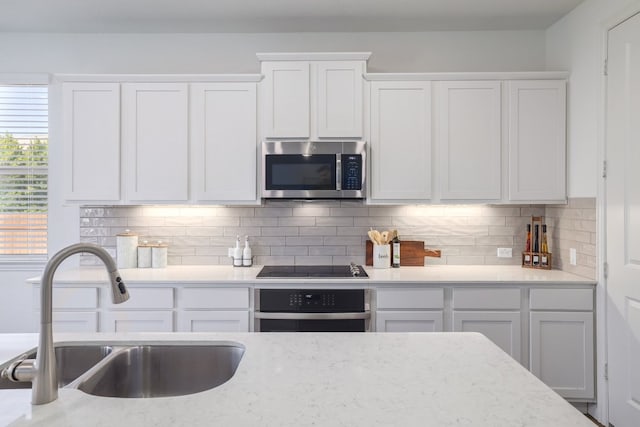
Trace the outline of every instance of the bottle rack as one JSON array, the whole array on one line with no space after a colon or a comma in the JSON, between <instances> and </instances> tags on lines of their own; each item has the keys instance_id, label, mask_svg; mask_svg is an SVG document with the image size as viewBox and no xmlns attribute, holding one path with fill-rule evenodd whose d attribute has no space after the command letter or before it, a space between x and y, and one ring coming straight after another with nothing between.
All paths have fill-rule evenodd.
<instances>
[{"instance_id":1,"label":"bottle rack","mask_svg":"<svg viewBox=\"0 0 640 427\"><path fill-rule=\"evenodd\" d=\"M522 268L544 269L548 270L552 269L552 253L539 251L534 253L533 249L535 244L534 240L535 236L534 232L536 223L539 227L538 246L541 251L543 237L542 226L544 223L544 216L532 216L530 224L531 226L531 242L530 251L522 251Z\"/></svg>"}]
</instances>

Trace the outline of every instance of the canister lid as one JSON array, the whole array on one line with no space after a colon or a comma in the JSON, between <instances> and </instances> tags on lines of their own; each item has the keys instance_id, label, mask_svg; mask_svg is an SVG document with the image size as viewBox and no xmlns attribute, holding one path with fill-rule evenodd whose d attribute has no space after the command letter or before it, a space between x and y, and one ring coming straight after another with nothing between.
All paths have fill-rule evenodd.
<instances>
[{"instance_id":1,"label":"canister lid","mask_svg":"<svg viewBox=\"0 0 640 427\"><path fill-rule=\"evenodd\" d=\"M133 233L128 229L126 229L124 233L120 233L115 236L125 236L129 237L138 236L138 234L134 233Z\"/></svg>"},{"instance_id":2,"label":"canister lid","mask_svg":"<svg viewBox=\"0 0 640 427\"><path fill-rule=\"evenodd\" d=\"M153 247L158 247L162 248L164 247L168 247L168 244L163 243L161 240L159 240L154 244L149 245Z\"/></svg>"},{"instance_id":3,"label":"canister lid","mask_svg":"<svg viewBox=\"0 0 640 427\"><path fill-rule=\"evenodd\" d=\"M150 241L146 240L143 240L141 244L140 242L138 245L138 247L151 247L154 245L148 242Z\"/></svg>"}]
</instances>

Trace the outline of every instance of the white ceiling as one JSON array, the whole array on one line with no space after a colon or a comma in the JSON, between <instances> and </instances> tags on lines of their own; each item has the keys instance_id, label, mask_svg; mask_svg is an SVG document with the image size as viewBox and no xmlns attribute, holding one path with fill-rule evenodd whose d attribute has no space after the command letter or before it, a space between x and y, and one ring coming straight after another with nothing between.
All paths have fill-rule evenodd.
<instances>
[{"instance_id":1,"label":"white ceiling","mask_svg":"<svg viewBox=\"0 0 640 427\"><path fill-rule=\"evenodd\" d=\"M57 0L2 0L0 15L0 32L60 32L101 33L105 32L170 33L265 32L335 32L473 30L532 30L545 29L584 0Z\"/></svg>"}]
</instances>

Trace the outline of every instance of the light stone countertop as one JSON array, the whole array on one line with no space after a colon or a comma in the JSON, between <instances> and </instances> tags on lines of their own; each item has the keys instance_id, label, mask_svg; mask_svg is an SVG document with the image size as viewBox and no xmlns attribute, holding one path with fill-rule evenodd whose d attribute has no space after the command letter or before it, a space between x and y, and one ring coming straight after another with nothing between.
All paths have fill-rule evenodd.
<instances>
[{"instance_id":1,"label":"light stone countertop","mask_svg":"<svg viewBox=\"0 0 640 427\"><path fill-rule=\"evenodd\" d=\"M23 392L4 391L0 395L0 425L64 427L87 426L278 426L349 426L422 426L445 427L449 426L526 427L577 426L593 427L593 423L482 335L474 333L401 333L390 334L332 333L264 333L212 334L174 333L170 334L57 334L55 342L92 341L162 342L167 340L194 341L232 341L245 345L246 351L234 377L220 387L187 396L145 399L121 399L90 396L78 390L61 389L58 400L46 405L32 407L29 403L30 395ZM11 348L18 353L31 347L37 335L0 335L0 348Z\"/></svg>"},{"instance_id":2,"label":"light stone countertop","mask_svg":"<svg viewBox=\"0 0 640 427\"><path fill-rule=\"evenodd\" d=\"M262 266L256 266L245 268L235 268L231 266L185 266L181 265L158 269L120 269L122 276L127 284L145 283L222 284L235 283L250 286L281 284L327 284L346 283L359 287L389 283L420 284L431 284L435 283L448 284L456 283L471 284L503 284L508 285L525 284L595 285L597 281L558 270L546 270L526 269L519 266L444 266L402 267L398 269L375 269L365 266L369 279L255 279ZM107 282L107 275L105 269L100 267L74 269L56 272L55 283L76 284ZM28 280L29 283L38 283L40 279L36 277Z\"/></svg>"}]
</instances>

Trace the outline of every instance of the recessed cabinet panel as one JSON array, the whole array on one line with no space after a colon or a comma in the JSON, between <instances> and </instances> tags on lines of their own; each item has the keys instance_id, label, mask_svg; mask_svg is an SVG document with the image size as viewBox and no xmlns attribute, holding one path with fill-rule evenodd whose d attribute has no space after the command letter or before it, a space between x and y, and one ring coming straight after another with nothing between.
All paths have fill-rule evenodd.
<instances>
[{"instance_id":1,"label":"recessed cabinet panel","mask_svg":"<svg viewBox=\"0 0 640 427\"><path fill-rule=\"evenodd\" d=\"M363 81L364 63L360 61L322 61L317 64L318 83L317 132L319 137L361 137L363 132Z\"/></svg>"},{"instance_id":2,"label":"recessed cabinet panel","mask_svg":"<svg viewBox=\"0 0 640 427\"><path fill-rule=\"evenodd\" d=\"M250 304L249 295L249 288L205 288L187 287L180 290L180 297L179 304L180 308L193 309L249 309Z\"/></svg>"},{"instance_id":3,"label":"recessed cabinet panel","mask_svg":"<svg viewBox=\"0 0 640 427\"><path fill-rule=\"evenodd\" d=\"M443 329L443 311L426 311L422 312L400 311L380 311L376 313L376 332L441 332Z\"/></svg>"},{"instance_id":4,"label":"recessed cabinet panel","mask_svg":"<svg viewBox=\"0 0 640 427\"><path fill-rule=\"evenodd\" d=\"M194 200L199 201L214 201L255 202L257 197L256 182L257 131L256 126L256 83L210 83L210 84L191 84L191 123L193 182Z\"/></svg>"},{"instance_id":5,"label":"recessed cabinet panel","mask_svg":"<svg viewBox=\"0 0 640 427\"><path fill-rule=\"evenodd\" d=\"M371 164L370 173L372 185L371 198L375 201L428 200L431 196L431 82L396 82L376 81L371 83Z\"/></svg>"},{"instance_id":6,"label":"recessed cabinet panel","mask_svg":"<svg viewBox=\"0 0 640 427\"><path fill-rule=\"evenodd\" d=\"M513 81L509 82L509 159L509 200L565 200L566 193L566 81Z\"/></svg>"},{"instance_id":7,"label":"recessed cabinet panel","mask_svg":"<svg viewBox=\"0 0 640 427\"><path fill-rule=\"evenodd\" d=\"M62 87L63 97L63 128L65 195L65 200L106 201L118 201L120 197L120 85L116 83L64 83Z\"/></svg>"},{"instance_id":8,"label":"recessed cabinet panel","mask_svg":"<svg viewBox=\"0 0 640 427\"><path fill-rule=\"evenodd\" d=\"M68 332L75 333L98 332L98 315L96 311L76 311L64 312L54 311L52 314L52 328L55 333ZM34 314L34 324L40 324L41 318L41 313L37 310Z\"/></svg>"},{"instance_id":9,"label":"recessed cabinet panel","mask_svg":"<svg viewBox=\"0 0 640 427\"><path fill-rule=\"evenodd\" d=\"M591 399L595 398L594 373L594 345L593 312L532 312L530 316L531 337L530 352L531 372L563 397L570 399Z\"/></svg>"},{"instance_id":10,"label":"recessed cabinet panel","mask_svg":"<svg viewBox=\"0 0 640 427\"><path fill-rule=\"evenodd\" d=\"M127 199L132 202L169 201L188 201L188 151L189 141L188 118L188 85L177 83L131 83L123 85L123 130L125 177L127 192Z\"/></svg>"},{"instance_id":11,"label":"recessed cabinet panel","mask_svg":"<svg viewBox=\"0 0 640 427\"><path fill-rule=\"evenodd\" d=\"M377 297L377 309L442 309L444 306L444 290L440 288L431 289L427 288L399 288L394 289L384 288L379 288L376 293Z\"/></svg>"},{"instance_id":12,"label":"recessed cabinet panel","mask_svg":"<svg viewBox=\"0 0 640 427\"><path fill-rule=\"evenodd\" d=\"M437 141L439 156L441 199L455 200L460 199L475 200L473 199L497 200L501 198L501 81L455 81L455 82L437 82Z\"/></svg>"},{"instance_id":13,"label":"recessed cabinet panel","mask_svg":"<svg viewBox=\"0 0 640 427\"><path fill-rule=\"evenodd\" d=\"M493 342L517 361L521 363L521 329L520 312L470 311L453 311L453 328L455 332L476 332L481 333L486 336Z\"/></svg>"},{"instance_id":14,"label":"recessed cabinet panel","mask_svg":"<svg viewBox=\"0 0 640 427\"><path fill-rule=\"evenodd\" d=\"M173 311L109 311L102 313L101 322L101 332L173 332Z\"/></svg>"},{"instance_id":15,"label":"recessed cabinet panel","mask_svg":"<svg viewBox=\"0 0 640 427\"><path fill-rule=\"evenodd\" d=\"M249 332L249 311L183 311L178 314L178 331L183 332Z\"/></svg>"},{"instance_id":16,"label":"recessed cabinet panel","mask_svg":"<svg viewBox=\"0 0 640 427\"><path fill-rule=\"evenodd\" d=\"M482 288L470 287L468 288L455 288L453 291L453 299L452 304L454 309L480 309L499 310L506 309L519 310L521 306L521 293L520 289L514 288Z\"/></svg>"},{"instance_id":17,"label":"recessed cabinet panel","mask_svg":"<svg viewBox=\"0 0 640 427\"><path fill-rule=\"evenodd\" d=\"M309 126L310 112L310 70L308 62L298 61L282 61L280 62L262 62L262 72L265 77L262 85L264 89L263 104L263 129L265 137L289 137L308 138L310 134Z\"/></svg>"}]
</instances>

